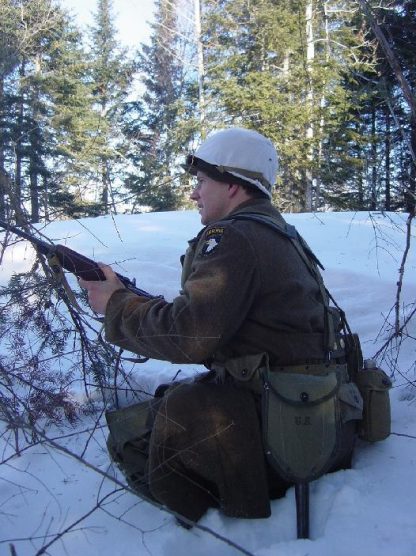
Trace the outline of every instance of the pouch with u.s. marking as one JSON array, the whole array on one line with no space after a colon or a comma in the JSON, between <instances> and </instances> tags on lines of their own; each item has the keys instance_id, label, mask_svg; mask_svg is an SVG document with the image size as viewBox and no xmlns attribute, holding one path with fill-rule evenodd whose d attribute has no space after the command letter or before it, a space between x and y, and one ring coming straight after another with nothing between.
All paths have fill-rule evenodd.
<instances>
[{"instance_id":1,"label":"pouch with u.s. marking","mask_svg":"<svg viewBox=\"0 0 416 556\"><path fill-rule=\"evenodd\" d=\"M263 421L263 430L266 453L271 464L287 480L296 482L312 480L320 476L328 470L337 451L342 421L338 397L341 379L336 365L323 375L316 375L286 372L275 372L269 369L264 372Z\"/></svg>"}]
</instances>

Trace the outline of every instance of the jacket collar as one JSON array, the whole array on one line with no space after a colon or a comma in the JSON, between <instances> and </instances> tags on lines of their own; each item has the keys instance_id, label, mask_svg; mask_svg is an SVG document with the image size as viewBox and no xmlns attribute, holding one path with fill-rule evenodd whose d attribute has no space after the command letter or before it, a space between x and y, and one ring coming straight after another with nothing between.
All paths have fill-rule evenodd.
<instances>
[{"instance_id":1,"label":"jacket collar","mask_svg":"<svg viewBox=\"0 0 416 556\"><path fill-rule=\"evenodd\" d=\"M225 217L224 216L224 220L231 219L235 214L244 213L256 213L269 216L275 218L280 222L284 221L284 220L277 208L273 206L271 202L267 199L250 199L245 201L238 206Z\"/></svg>"}]
</instances>

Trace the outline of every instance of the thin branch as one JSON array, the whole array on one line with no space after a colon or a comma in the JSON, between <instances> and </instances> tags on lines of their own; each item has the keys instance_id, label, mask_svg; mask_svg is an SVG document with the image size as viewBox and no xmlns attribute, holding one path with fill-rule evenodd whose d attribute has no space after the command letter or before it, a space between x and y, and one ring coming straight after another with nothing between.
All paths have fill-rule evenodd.
<instances>
[{"instance_id":1,"label":"thin branch","mask_svg":"<svg viewBox=\"0 0 416 556\"><path fill-rule=\"evenodd\" d=\"M403 281L405 270L406 263L408 255L410 250L412 231L412 224L415 214L409 214L406 224L406 242L399 271L399 279L397 283L397 288L395 308L395 332L398 336L400 332L400 308L401 296L403 285Z\"/></svg>"}]
</instances>

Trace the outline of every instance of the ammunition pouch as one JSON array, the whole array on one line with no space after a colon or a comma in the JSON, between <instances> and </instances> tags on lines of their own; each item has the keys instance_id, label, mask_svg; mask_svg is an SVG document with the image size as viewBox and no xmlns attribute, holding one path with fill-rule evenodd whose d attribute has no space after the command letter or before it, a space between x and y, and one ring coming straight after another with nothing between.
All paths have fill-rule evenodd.
<instances>
[{"instance_id":1,"label":"ammunition pouch","mask_svg":"<svg viewBox=\"0 0 416 556\"><path fill-rule=\"evenodd\" d=\"M211 368L216 372L217 382L223 383L232 379L237 386L250 389L255 394L261 395L262 391L261 369L265 366L268 366L268 357L265 352L260 354L243 356L229 359L223 363L214 362Z\"/></svg>"}]
</instances>

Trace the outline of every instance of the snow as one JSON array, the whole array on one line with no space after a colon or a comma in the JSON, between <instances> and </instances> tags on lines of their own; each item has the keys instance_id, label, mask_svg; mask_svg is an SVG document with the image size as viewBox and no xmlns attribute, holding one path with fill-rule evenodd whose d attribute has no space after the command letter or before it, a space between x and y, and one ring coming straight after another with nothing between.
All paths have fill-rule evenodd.
<instances>
[{"instance_id":1,"label":"snow","mask_svg":"<svg viewBox=\"0 0 416 556\"><path fill-rule=\"evenodd\" d=\"M326 475L311 484L311 539L296 539L294 489L290 489L284 498L272 502L272 517L262 520L240 520L226 517L211 509L191 531L178 527L173 516L125 491L99 473L115 474L120 482L123 478L110 464L105 445L106 429L103 418L96 429L96 415L83 416L74 426L46 431L48 438L56 438L67 454L48 443L40 443L9 459L13 451L6 441L7 435L0 436L0 554L10 554L12 543L18 556L33 555L68 527L73 526L46 550L49 555L125 556L135 554L166 556L231 556L242 552L228 540L255 556L396 556L414 556L416 552L416 400L407 382L414 380L415 340L403 342L399 359L400 374L396 373L391 393L393 434L385 441L371 445L361 441L357 445L352 469ZM288 222L295 225L326 268L324 275L326 284L347 315L352 329L360 334L365 357L373 356L386 338L380 331L395 301L396 285L404 247L406 215L389 213L286 214ZM46 236L99 261L111 263L117 272L136 279L139 287L172 299L178 291L180 271L179 256L186 250L187 241L201 229L197 211L184 211L94 218L52 223L41 230ZM179 369L185 376L203 370L197 366L180 366L156 361L135 366L135 381L146 390L153 391L158 384L172 379ZM33 255L31 249L23 242L7 248L0 267L0 284L5 286L13 273L29 270ZM416 255L412 248L406 266L402 303L404 307L416 300ZM414 322L406 331L415 338Z\"/></svg>"}]
</instances>

